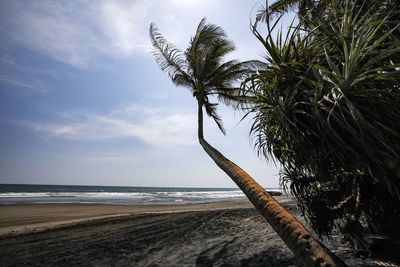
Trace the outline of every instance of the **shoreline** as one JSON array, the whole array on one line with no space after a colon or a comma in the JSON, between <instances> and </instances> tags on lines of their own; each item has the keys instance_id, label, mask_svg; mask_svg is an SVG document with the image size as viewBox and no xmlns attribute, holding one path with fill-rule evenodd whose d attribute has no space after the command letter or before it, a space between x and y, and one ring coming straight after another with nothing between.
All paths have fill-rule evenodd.
<instances>
[{"instance_id":1,"label":"shoreline","mask_svg":"<svg viewBox=\"0 0 400 267\"><path fill-rule=\"evenodd\" d=\"M51 229L67 226L71 224L76 224L81 222L94 221L108 218L128 216L142 214L159 214L199 211L219 210L245 208L254 208L250 201L246 197L234 199L203 203L181 204L136 204L132 205L128 204L109 204L87 203L65 203L1 204L0 207L0 237L45 231ZM278 196L277 198L281 203L292 202L291 196Z\"/></svg>"},{"instance_id":2,"label":"shoreline","mask_svg":"<svg viewBox=\"0 0 400 267\"><path fill-rule=\"evenodd\" d=\"M81 203L62 203L6 204L0 205L0 237L38 232L79 223L117 217L121 217L142 214L166 213L224 209L237 208L251 208L252 204L245 198L215 202L188 204L163 204L153 205L145 204L141 205L115 204Z\"/></svg>"}]
</instances>

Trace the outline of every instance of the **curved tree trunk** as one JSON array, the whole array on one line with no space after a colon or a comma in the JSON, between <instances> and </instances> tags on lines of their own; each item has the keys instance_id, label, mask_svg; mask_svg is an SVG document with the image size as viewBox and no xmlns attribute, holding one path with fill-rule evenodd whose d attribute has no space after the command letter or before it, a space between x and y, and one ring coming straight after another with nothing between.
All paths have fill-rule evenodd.
<instances>
[{"instance_id":1,"label":"curved tree trunk","mask_svg":"<svg viewBox=\"0 0 400 267\"><path fill-rule=\"evenodd\" d=\"M313 237L309 231L285 208L279 203L245 171L225 157L218 151L206 142L203 136L203 124L202 103L199 102L198 113L198 121L199 125L198 132L198 136L200 144L207 153L215 162L238 186L277 233L294 254L297 262L303 266L347 266L340 259L326 248L323 244Z\"/></svg>"}]
</instances>

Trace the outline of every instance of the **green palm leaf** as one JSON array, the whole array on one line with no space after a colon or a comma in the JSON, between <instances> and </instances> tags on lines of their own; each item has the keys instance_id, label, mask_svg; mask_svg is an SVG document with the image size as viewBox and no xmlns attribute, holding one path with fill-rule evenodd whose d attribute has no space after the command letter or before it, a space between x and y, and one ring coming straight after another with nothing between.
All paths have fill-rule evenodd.
<instances>
[{"instance_id":1,"label":"green palm leaf","mask_svg":"<svg viewBox=\"0 0 400 267\"><path fill-rule=\"evenodd\" d=\"M167 72L174 84L189 88L201 106L205 108L207 115L211 117L216 123L220 130L225 134L225 130L220 117L217 112L217 104L209 102L209 98L215 96L226 104L233 104L239 101L239 86L236 81L249 73L251 69L255 69L260 63L255 61L240 62L236 60L231 60L223 62L224 57L234 50L234 45L226 36L225 32L219 27L213 24L207 24L204 17L197 27L196 34L191 38L189 47L183 52L168 42L159 32L154 24L150 24L150 36L154 49L154 54L159 65L162 70Z\"/></svg>"}]
</instances>

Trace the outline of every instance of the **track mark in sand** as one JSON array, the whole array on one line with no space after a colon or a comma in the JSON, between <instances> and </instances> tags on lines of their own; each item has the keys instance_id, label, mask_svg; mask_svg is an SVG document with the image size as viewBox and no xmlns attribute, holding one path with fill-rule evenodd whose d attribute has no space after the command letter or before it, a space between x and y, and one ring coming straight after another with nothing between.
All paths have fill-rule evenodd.
<instances>
[{"instance_id":1,"label":"track mark in sand","mask_svg":"<svg viewBox=\"0 0 400 267\"><path fill-rule=\"evenodd\" d=\"M227 246L233 243L237 240L237 237L233 237L230 241L220 242L205 250L201 252L197 258L196 262L196 266L214 266L216 261L220 259L222 255L226 253L226 250Z\"/></svg>"}]
</instances>

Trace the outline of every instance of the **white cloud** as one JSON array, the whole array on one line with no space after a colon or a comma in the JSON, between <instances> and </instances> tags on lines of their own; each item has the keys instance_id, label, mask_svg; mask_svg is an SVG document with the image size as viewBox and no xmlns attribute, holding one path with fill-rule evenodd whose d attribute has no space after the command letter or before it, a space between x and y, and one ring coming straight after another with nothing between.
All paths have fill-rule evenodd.
<instances>
[{"instance_id":1,"label":"white cloud","mask_svg":"<svg viewBox=\"0 0 400 267\"><path fill-rule=\"evenodd\" d=\"M81 112L62 113L62 122L56 122L58 123L21 121L17 122L19 125L30 128L47 135L52 138L61 138L73 140L95 140L125 138L130 138L141 141L151 146L158 148L168 148L188 146L196 144L196 126L197 120L195 114L186 113L174 111L169 108L151 108L135 105L126 105L126 106L118 108L105 115L93 114L89 114Z\"/></svg>"},{"instance_id":2,"label":"white cloud","mask_svg":"<svg viewBox=\"0 0 400 267\"><path fill-rule=\"evenodd\" d=\"M95 2L87 1L53 1L41 0L28 2L12 1L2 6L0 13L7 26L2 29L9 35L10 39L32 50L37 51L58 61L80 68L93 68L102 63L102 56L122 57L151 52L151 47L148 35L149 23L154 21L163 28L163 32L174 42L179 42L185 38L182 29L186 26L179 22L174 11L180 9L195 8L198 1L188 1L191 5L175 0L162 1L148 0L100 0Z\"/></svg>"},{"instance_id":3,"label":"white cloud","mask_svg":"<svg viewBox=\"0 0 400 267\"><path fill-rule=\"evenodd\" d=\"M207 8L208 5L214 2L215 5L215 1L209 0L171 0L170 3L176 7L179 8L183 8L196 9L203 8L201 9Z\"/></svg>"},{"instance_id":4,"label":"white cloud","mask_svg":"<svg viewBox=\"0 0 400 267\"><path fill-rule=\"evenodd\" d=\"M211 7L216 8L221 3L209 0L109 0L87 1L82 0L70 1L52 1L48 0L28 1L16 0L3 3L0 9L0 15L6 26L2 29L15 41L33 50L37 51L58 61L80 68L93 68L102 62L102 56L120 57L151 52L151 47L148 35L149 26L151 22L156 22L170 41L179 45L186 45L190 36L202 17Z\"/></svg>"},{"instance_id":5,"label":"white cloud","mask_svg":"<svg viewBox=\"0 0 400 267\"><path fill-rule=\"evenodd\" d=\"M111 43L111 47L115 52L123 54L130 54L136 51L145 51L149 49L147 37L147 28L145 24L146 18L145 16L148 14L150 7L146 2L141 1L131 2L109 1L104 1L99 6L96 16L97 23L100 30Z\"/></svg>"},{"instance_id":6,"label":"white cloud","mask_svg":"<svg viewBox=\"0 0 400 267\"><path fill-rule=\"evenodd\" d=\"M31 49L36 50L58 61L82 68L88 68L98 64L99 59L102 55L113 56L129 55L135 52L141 52L146 48L147 36L143 34L140 28L144 17L140 10L147 12L139 2L132 3L112 1L101 1L95 5L85 1L69 2L57 2L38 1L20 6L16 5L13 19L18 31L13 33L14 38L20 43Z\"/></svg>"},{"instance_id":7,"label":"white cloud","mask_svg":"<svg viewBox=\"0 0 400 267\"><path fill-rule=\"evenodd\" d=\"M31 49L39 51L59 61L79 67L83 68L93 63L93 59L92 54L99 49L98 44L101 43L98 37L94 35L89 27L90 23L85 25L84 19L80 17L81 11L74 14L74 6L62 6L58 3L54 2L31 2L29 5L15 13L15 19L18 31L14 33L14 37L17 41Z\"/></svg>"}]
</instances>

